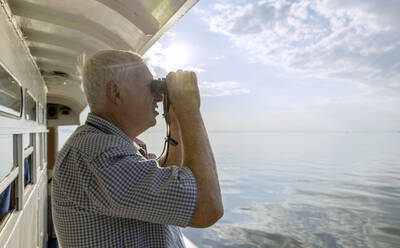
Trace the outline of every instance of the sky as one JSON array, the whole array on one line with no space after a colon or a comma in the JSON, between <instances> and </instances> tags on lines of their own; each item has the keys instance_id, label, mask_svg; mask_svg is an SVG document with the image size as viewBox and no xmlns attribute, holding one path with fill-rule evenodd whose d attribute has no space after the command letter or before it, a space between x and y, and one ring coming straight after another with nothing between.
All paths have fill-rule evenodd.
<instances>
[{"instance_id":1,"label":"sky","mask_svg":"<svg viewBox=\"0 0 400 248\"><path fill-rule=\"evenodd\" d=\"M180 69L196 71L201 95L201 111L208 131L278 132L317 131L400 131L400 125L400 14L400 0L274 0L247 1L242 0L201 0L146 53L145 57L155 77L163 77L170 71ZM159 125L152 130L161 130L163 126Z\"/></svg>"}]
</instances>

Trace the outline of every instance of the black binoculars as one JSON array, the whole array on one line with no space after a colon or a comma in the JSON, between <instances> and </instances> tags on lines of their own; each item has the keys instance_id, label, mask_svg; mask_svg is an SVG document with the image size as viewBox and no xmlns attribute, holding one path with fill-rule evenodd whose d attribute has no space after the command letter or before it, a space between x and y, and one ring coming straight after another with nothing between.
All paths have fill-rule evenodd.
<instances>
[{"instance_id":1,"label":"black binoculars","mask_svg":"<svg viewBox=\"0 0 400 248\"><path fill-rule=\"evenodd\" d=\"M164 78L160 78L158 79L152 80L151 85L151 89L152 93L168 93L167 90L166 79Z\"/></svg>"}]
</instances>

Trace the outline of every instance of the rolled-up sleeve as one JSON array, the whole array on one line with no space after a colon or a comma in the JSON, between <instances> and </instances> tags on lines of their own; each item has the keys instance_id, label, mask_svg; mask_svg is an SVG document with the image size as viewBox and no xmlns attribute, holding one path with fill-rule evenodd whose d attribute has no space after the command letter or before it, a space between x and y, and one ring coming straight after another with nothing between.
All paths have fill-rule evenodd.
<instances>
[{"instance_id":1,"label":"rolled-up sleeve","mask_svg":"<svg viewBox=\"0 0 400 248\"><path fill-rule=\"evenodd\" d=\"M90 170L93 175L87 189L87 193L90 199L90 203L94 205L92 209L96 209L99 213L114 216L135 219L148 222L185 227L190 222L196 206L197 196L197 187L195 177L188 167L179 168L178 166L171 166L163 168L159 167L158 162L153 159L148 160L133 151L135 149L124 149L119 147L110 149L102 153L89 163Z\"/></svg>"}]
</instances>

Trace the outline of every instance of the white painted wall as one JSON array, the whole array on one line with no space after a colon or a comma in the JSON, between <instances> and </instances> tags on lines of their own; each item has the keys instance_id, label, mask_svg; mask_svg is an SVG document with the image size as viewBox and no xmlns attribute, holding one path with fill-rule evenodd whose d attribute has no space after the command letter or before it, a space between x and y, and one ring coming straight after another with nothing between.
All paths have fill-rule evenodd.
<instances>
[{"instance_id":1,"label":"white painted wall","mask_svg":"<svg viewBox=\"0 0 400 248\"><path fill-rule=\"evenodd\" d=\"M42 247L45 242L44 236L47 231L46 223L47 215L47 170L45 165L35 173L37 180L37 184L28 185L24 191L24 206L23 210L19 211L14 210L4 226L0 231L0 247L21 248ZM0 0L0 62L22 85L24 90L28 89L32 96L40 102L42 106L46 106L46 87L34 62L29 53L28 49L23 41L20 37L19 31L10 17L7 6L3 0ZM45 131L46 126L33 121L26 121L23 116L21 119L14 119L0 116L0 134L8 135L14 133ZM2 159L1 154L6 151L0 150L0 160ZM35 160L39 163L38 154Z\"/></svg>"},{"instance_id":2,"label":"white painted wall","mask_svg":"<svg viewBox=\"0 0 400 248\"><path fill-rule=\"evenodd\" d=\"M0 63L4 65L9 72L21 83L23 82L23 88L28 89L35 99L42 103L42 106L46 106L46 91L47 89L38 69L35 63L30 55L29 50L22 39L20 38L19 31L13 23L7 10L7 6L3 0L0 0L1 5L0 8L0 32L1 36L0 43ZM39 126L36 122L27 122L20 120L11 119L0 116L1 128L5 127L20 128L30 128Z\"/></svg>"}]
</instances>

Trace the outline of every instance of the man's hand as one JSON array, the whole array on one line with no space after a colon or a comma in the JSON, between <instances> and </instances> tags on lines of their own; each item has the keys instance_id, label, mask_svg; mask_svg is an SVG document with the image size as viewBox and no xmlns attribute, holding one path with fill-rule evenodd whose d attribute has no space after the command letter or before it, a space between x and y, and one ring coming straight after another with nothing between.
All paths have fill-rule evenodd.
<instances>
[{"instance_id":1,"label":"man's hand","mask_svg":"<svg viewBox=\"0 0 400 248\"><path fill-rule=\"evenodd\" d=\"M174 109L178 119L188 114L197 113L200 108L200 98L196 74L193 72L179 70L176 72L171 72L167 75L166 79L169 97Z\"/></svg>"}]
</instances>

